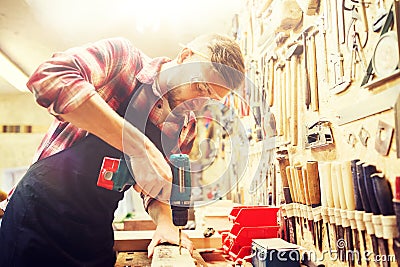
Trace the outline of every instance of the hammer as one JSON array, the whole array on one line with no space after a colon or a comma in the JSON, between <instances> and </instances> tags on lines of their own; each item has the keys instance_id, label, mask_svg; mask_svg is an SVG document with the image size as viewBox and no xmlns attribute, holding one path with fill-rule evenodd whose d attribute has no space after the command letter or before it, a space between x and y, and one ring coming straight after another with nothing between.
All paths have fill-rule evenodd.
<instances>
[{"instance_id":1,"label":"hammer","mask_svg":"<svg viewBox=\"0 0 400 267\"><path fill-rule=\"evenodd\" d=\"M298 134L298 128L297 124L298 120L298 108L297 97L298 99L297 92L297 86L298 60L298 56L303 53L304 48L302 44L296 42L289 46L286 55L286 59L290 59L291 81L291 107L290 111L291 125L292 138L291 142L293 146L297 146Z\"/></svg>"},{"instance_id":2,"label":"hammer","mask_svg":"<svg viewBox=\"0 0 400 267\"><path fill-rule=\"evenodd\" d=\"M310 76L308 70L308 60L307 37L308 33L315 27L312 25L307 28L301 33L301 37L303 40L304 62L305 60L305 104L307 108L308 109L311 103L311 95L310 80Z\"/></svg>"}]
</instances>

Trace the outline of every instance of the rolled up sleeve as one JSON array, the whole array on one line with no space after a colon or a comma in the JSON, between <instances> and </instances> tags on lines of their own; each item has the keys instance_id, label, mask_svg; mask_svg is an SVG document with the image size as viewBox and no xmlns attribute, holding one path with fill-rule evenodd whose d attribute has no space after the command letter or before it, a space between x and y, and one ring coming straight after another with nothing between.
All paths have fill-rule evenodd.
<instances>
[{"instance_id":1,"label":"rolled up sleeve","mask_svg":"<svg viewBox=\"0 0 400 267\"><path fill-rule=\"evenodd\" d=\"M90 44L81 47L69 49L64 52L56 53L48 60L41 64L31 76L28 81L27 86L34 95L38 104L48 109L51 114L56 115L67 113L75 109L88 99L95 94L97 90L114 78L123 68L130 54L131 47L130 42L122 38L115 38L113 39L107 39Z\"/></svg>"},{"instance_id":2,"label":"rolled up sleeve","mask_svg":"<svg viewBox=\"0 0 400 267\"><path fill-rule=\"evenodd\" d=\"M150 205L155 199L151 197L150 196L143 193L140 193L141 196L143 200L143 205L146 212L148 213L148 208Z\"/></svg>"}]
</instances>

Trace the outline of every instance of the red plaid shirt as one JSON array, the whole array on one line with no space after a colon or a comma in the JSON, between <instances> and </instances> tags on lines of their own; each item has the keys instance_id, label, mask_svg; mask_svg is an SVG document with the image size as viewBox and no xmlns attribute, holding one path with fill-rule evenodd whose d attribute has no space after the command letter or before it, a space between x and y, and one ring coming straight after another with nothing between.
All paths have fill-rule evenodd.
<instances>
[{"instance_id":1,"label":"red plaid shirt","mask_svg":"<svg viewBox=\"0 0 400 267\"><path fill-rule=\"evenodd\" d=\"M34 162L54 154L67 148L87 135L86 131L60 119L57 115L72 111L96 93L104 99L112 109L117 110L120 105L130 96L136 85L136 77L141 83L153 85L162 64L170 60L166 58L159 58L151 59L138 49L132 46L128 40L121 38L114 38L100 41L80 47L70 49L64 52L54 54L52 58L40 65L28 81L27 86L33 92L37 102L57 118L53 123L42 141L34 157ZM149 120L154 123L168 136L179 136L178 143L174 150L189 154L196 136L196 126L193 113L186 117L183 128L177 123L166 123L156 124L162 111L155 106L150 113ZM162 96L155 86L149 86L157 96ZM146 210L151 199L145 196L144 200ZM143 97L140 101L147 101Z\"/></svg>"}]
</instances>

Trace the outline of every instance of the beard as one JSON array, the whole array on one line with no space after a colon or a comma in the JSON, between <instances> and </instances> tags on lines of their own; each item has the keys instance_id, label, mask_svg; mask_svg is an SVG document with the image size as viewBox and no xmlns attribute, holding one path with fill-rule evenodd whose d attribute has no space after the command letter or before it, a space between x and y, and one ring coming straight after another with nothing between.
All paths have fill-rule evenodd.
<instances>
[{"instance_id":1,"label":"beard","mask_svg":"<svg viewBox=\"0 0 400 267\"><path fill-rule=\"evenodd\" d=\"M190 111L196 111L200 110L208 103L209 99L210 98L204 97L198 97L184 101L183 102L180 96L183 89L179 88L175 88L177 89L169 90L166 94L167 100L172 113L173 114L180 117L185 115L186 114Z\"/></svg>"},{"instance_id":2,"label":"beard","mask_svg":"<svg viewBox=\"0 0 400 267\"><path fill-rule=\"evenodd\" d=\"M178 100L177 100L180 93L181 92L177 92L181 90L178 89L172 89L174 90L169 90L165 95L167 99L169 106L172 112L178 105Z\"/></svg>"}]
</instances>

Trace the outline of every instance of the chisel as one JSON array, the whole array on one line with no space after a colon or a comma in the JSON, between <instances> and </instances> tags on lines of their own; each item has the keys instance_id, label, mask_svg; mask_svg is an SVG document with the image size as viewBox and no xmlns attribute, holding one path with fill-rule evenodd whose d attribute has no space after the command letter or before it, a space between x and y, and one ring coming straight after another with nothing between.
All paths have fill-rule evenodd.
<instances>
[{"instance_id":1,"label":"chisel","mask_svg":"<svg viewBox=\"0 0 400 267\"><path fill-rule=\"evenodd\" d=\"M364 163L360 161L356 163L356 168L358 185L362 204L365 212L364 215L364 220L366 227L367 232L369 235L371 239L372 247L373 252L376 258L379 257L379 249L378 240L375 234L375 230L373 226L372 219L372 212L368 197L364 180L364 175L362 166ZM376 265L379 266L379 262L375 262Z\"/></svg>"},{"instance_id":2,"label":"chisel","mask_svg":"<svg viewBox=\"0 0 400 267\"><path fill-rule=\"evenodd\" d=\"M364 252L368 250L366 243L366 238L365 234L366 230L364 221L363 220L363 216L364 212L359 189L357 175L356 165L358 161L360 160L356 159L351 161L351 173L353 180L354 198L356 213L355 211L355 216L357 228L361 233L362 237ZM354 234L355 244L358 245L360 244L358 235L358 231L355 231ZM361 265L361 258L363 257L359 257L358 262L359 265ZM366 257L367 263L369 266L369 262L367 258ZM359 247L358 246L358 251L361 251Z\"/></svg>"},{"instance_id":3,"label":"chisel","mask_svg":"<svg viewBox=\"0 0 400 267\"><path fill-rule=\"evenodd\" d=\"M277 159L279 164L279 168L281 177L283 192L285 200L286 205L285 206L287 212L286 223L287 227L286 232L286 241L293 243L297 243L297 240L295 226L295 220L292 215L293 207L293 200L291 194L291 184L288 179L290 178L286 172L286 168L290 165L289 158L287 150L281 150L277 152Z\"/></svg>"},{"instance_id":4,"label":"chisel","mask_svg":"<svg viewBox=\"0 0 400 267\"><path fill-rule=\"evenodd\" d=\"M334 162L333 165L332 171L337 180L340 208L342 222L341 224L344 230L345 237L345 245L342 249L342 254L343 260L348 261L350 267L354 267L354 259L353 250L354 252L353 238L350 221L348 217L348 209L350 208L354 210L354 202L352 192L347 189L349 188L353 189L352 181L351 177L345 174L343 175L342 169L343 163L341 162ZM340 237L343 238L344 236Z\"/></svg>"},{"instance_id":5,"label":"chisel","mask_svg":"<svg viewBox=\"0 0 400 267\"><path fill-rule=\"evenodd\" d=\"M285 171L288 183L290 190L289 190L292 202L288 204L287 203L288 209L288 213L290 233L290 242L295 244L297 243L297 239L296 218L296 214L295 205L297 201L297 197L296 192L295 194L296 189L294 185L292 177L291 166L286 166Z\"/></svg>"},{"instance_id":6,"label":"chisel","mask_svg":"<svg viewBox=\"0 0 400 267\"><path fill-rule=\"evenodd\" d=\"M395 215L393 208L393 195L389 181L385 177L383 173L376 173L369 175L372 180L373 188L376 196L376 200L379 207L380 213L384 216L388 216ZM389 257L388 240L383 238L382 234L379 240L379 247L381 251L382 259L382 263L384 267L390 267L390 262L388 261Z\"/></svg>"},{"instance_id":7,"label":"chisel","mask_svg":"<svg viewBox=\"0 0 400 267\"><path fill-rule=\"evenodd\" d=\"M337 238L337 242L336 246L338 251L340 261L345 261L345 253L346 243L344 239L344 230L342 226L341 207L342 204L340 195L343 195L342 190L342 186L341 173L338 172L339 166L337 162L331 162L331 183L332 189L335 219L336 230Z\"/></svg>"},{"instance_id":8,"label":"chisel","mask_svg":"<svg viewBox=\"0 0 400 267\"><path fill-rule=\"evenodd\" d=\"M395 180L395 197L393 200L393 206L396 216L396 220L397 232L399 235L400 231L400 176L397 176ZM397 262L400 262L400 238L398 235L393 241L393 248Z\"/></svg>"},{"instance_id":9,"label":"chisel","mask_svg":"<svg viewBox=\"0 0 400 267\"><path fill-rule=\"evenodd\" d=\"M307 184L310 202L312 208L312 212L314 220L314 228L317 230L313 232L317 237L316 244L321 252L322 250L322 225L319 225L322 223L321 218L321 208L320 210L321 202L320 183L318 173L318 162L314 161L308 161L306 166L307 180Z\"/></svg>"},{"instance_id":10,"label":"chisel","mask_svg":"<svg viewBox=\"0 0 400 267\"><path fill-rule=\"evenodd\" d=\"M294 168L295 178L298 184L300 199L300 220L302 229L303 237L304 239L304 232L303 225L306 225L309 231L312 233L312 231L310 227L310 223L308 219L308 217L307 206L310 201L306 190L305 181L303 177L302 165L300 163L296 163L295 165L294 163Z\"/></svg>"},{"instance_id":11,"label":"chisel","mask_svg":"<svg viewBox=\"0 0 400 267\"><path fill-rule=\"evenodd\" d=\"M293 202L291 195L289 184L286 171L286 167L290 165L289 161L288 152L287 150L282 150L277 152L277 159L279 164L279 168L281 177L283 193L284 194L285 202L288 204Z\"/></svg>"},{"instance_id":12,"label":"chisel","mask_svg":"<svg viewBox=\"0 0 400 267\"><path fill-rule=\"evenodd\" d=\"M361 265L360 245L358 232L355 217L355 212L356 206L354 196L354 187L351 170L351 161L346 161L341 163L341 172L343 184L343 190L346 204L347 212L347 217L349 225L346 228L346 235L348 242L348 248L350 252L354 251L354 254L349 253L349 265L354 266L356 260ZM354 244L353 241L353 235L354 237Z\"/></svg>"},{"instance_id":13,"label":"chisel","mask_svg":"<svg viewBox=\"0 0 400 267\"><path fill-rule=\"evenodd\" d=\"M294 166L290 166L289 168L292 180L293 185L295 189L295 196L296 200L295 207L295 216L300 228L301 237L304 239L304 235L303 220L302 215L301 208L303 201L303 197L301 193L301 189L299 180L297 176L296 175L296 170Z\"/></svg>"},{"instance_id":14,"label":"chisel","mask_svg":"<svg viewBox=\"0 0 400 267\"><path fill-rule=\"evenodd\" d=\"M329 249L330 254L332 257L332 246L330 240L330 224L334 224L335 222L334 214L333 209L334 204L333 203L333 197L331 183L331 178L330 171L331 167L329 162L318 162L318 168L320 180L321 197L322 213L323 219L326 226L327 238ZM332 235L336 238L336 232L335 225L333 225L334 234ZM338 240L335 240L335 244L336 242Z\"/></svg>"},{"instance_id":15,"label":"chisel","mask_svg":"<svg viewBox=\"0 0 400 267\"><path fill-rule=\"evenodd\" d=\"M308 226L309 230L311 233L313 241L313 246L317 246L315 229L313 217L312 213L311 198L311 197L308 184L308 179L309 179L306 167L302 167L301 170L301 176L303 180L303 183L306 200L306 204L307 206L305 208Z\"/></svg>"},{"instance_id":16,"label":"chisel","mask_svg":"<svg viewBox=\"0 0 400 267\"><path fill-rule=\"evenodd\" d=\"M382 237L382 224L380 216L381 212L377 202L377 196L375 195L375 191L373 187L371 175L377 172L376 167L370 164L365 163L361 165L363 178L366 191L366 195L372 214L373 214L371 218L374 229L374 232L378 242L378 246L380 250L379 255L388 255L387 250L385 250L385 245L387 248L387 243L386 246Z\"/></svg>"}]
</instances>

